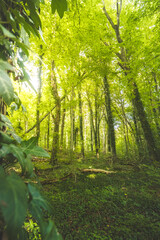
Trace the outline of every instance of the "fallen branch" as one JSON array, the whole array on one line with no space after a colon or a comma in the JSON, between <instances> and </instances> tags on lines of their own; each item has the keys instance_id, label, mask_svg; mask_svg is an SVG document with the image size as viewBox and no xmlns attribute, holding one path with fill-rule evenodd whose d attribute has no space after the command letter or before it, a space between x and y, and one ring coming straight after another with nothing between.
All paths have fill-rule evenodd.
<instances>
[{"instance_id":1,"label":"fallen branch","mask_svg":"<svg viewBox=\"0 0 160 240\"><path fill-rule=\"evenodd\" d=\"M111 171L100 169L82 169L79 171L83 172L87 172L100 173L110 174L111 173L117 173L115 171Z\"/></svg>"},{"instance_id":2,"label":"fallen branch","mask_svg":"<svg viewBox=\"0 0 160 240\"><path fill-rule=\"evenodd\" d=\"M43 185L50 184L62 181L66 180L68 178L73 176L73 174L71 173L59 179L49 179L41 181L39 182Z\"/></svg>"}]
</instances>

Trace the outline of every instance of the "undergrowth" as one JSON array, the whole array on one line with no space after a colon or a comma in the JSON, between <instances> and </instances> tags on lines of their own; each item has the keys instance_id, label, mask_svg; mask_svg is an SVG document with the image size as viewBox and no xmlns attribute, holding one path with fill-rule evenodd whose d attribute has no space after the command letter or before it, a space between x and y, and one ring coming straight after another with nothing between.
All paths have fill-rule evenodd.
<instances>
[{"instance_id":1,"label":"undergrowth","mask_svg":"<svg viewBox=\"0 0 160 240\"><path fill-rule=\"evenodd\" d=\"M95 240L101 239L112 240L121 240L125 239L134 240L156 240L160 239L160 169L153 166L141 165L137 168L126 168L126 166L121 165L121 169L110 174L94 173L80 173L79 171L75 172L76 177L69 178L64 181L59 181L52 184L44 185L44 187L46 194L49 198L52 206L52 217L59 231L65 240ZM109 165L104 166L105 159L100 160L93 159L92 161L76 163L78 167L87 167L109 169ZM71 171L73 165L62 163L61 167L50 170L48 169L47 177L52 175L56 176L56 171L66 173L66 170Z\"/></svg>"}]
</instances>

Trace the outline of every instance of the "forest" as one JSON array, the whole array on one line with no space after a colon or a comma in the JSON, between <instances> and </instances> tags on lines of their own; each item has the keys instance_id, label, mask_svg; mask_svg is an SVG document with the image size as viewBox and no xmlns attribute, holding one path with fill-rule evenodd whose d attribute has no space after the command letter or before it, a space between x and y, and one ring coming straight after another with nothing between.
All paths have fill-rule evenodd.
<instances>
[{"instance_id":1,"label":"forest","mask_svg":"<svg viewBox=\"0 0 160 240\"><path fill-rule=\"evenodd\" d=\"M0 0L0 240L151 240L160 240L160 40L160 0L4 0Z\"/></svg>"}]
</instances>

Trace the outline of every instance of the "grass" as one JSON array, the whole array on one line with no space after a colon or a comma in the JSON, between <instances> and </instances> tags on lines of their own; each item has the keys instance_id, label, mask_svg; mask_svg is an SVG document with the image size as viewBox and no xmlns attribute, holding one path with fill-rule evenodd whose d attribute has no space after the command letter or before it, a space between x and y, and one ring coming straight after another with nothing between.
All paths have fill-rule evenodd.
<instances>
[{"instance_id":1,"label":"grass","mask_svg":"<svg viewBox=\"0 0 160 240\"><path fill-rule=\"evenodd\" d=\"M116 169L116 173L108 174L108 175L100 173L82 173L76 170L78 168L86 168L90 167L95 168L109 169L109 165L106 157L98 160L93 157L84 161L75 158L71 164L62 157L58 166L53 169L47 161L43 162L47 164L47 171L44 166L39 165L37 160L36 165L40 172L39 174L41 179L48 177L49 179L61 177L73 171L73 177L69 178L64 181L59 181L52 184L44 185L45 193L49 198L52 208L52 216L59 231L65 240L96 240L100 239L113 240L121 240L125 239L134 240L156 240L160 239L160 168L141 164L138 168L133 168L117 164L114 166Z\"/></svg>"}]
</instances>

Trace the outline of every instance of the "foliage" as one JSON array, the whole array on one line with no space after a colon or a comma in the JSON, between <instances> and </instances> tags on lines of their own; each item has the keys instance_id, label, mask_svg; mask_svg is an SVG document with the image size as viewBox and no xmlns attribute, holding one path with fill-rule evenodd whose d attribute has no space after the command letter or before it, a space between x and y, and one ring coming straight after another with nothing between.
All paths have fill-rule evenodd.
<instances>
[{"instance_id":1,"label":"foliage","mask_svg":"<svg viewBox=\"0 0 160 240\"><path fill-rule=\"evenodd\" d=\"M36 222L33 221L31 217L29 220L28 218L28 221L24 223L24 227L29 234L29 238L27 239L32 240L39 240L41 239L40 230L40 229Z\"/></svg>"},{"instance_id":2,"label":"foliage","mask_svg":"<svg viewBox=\"0 0 160 240\"><path fill-rule=\"evenodd\" d=\"M46 194L50 198L53 209L52 214L56 220L58 228L64 239L106 239L110 240L129 239L159 239L160 235L159 226L160 216L159 218L160 208L159 194L160 182L160 170L159 165L156 167L143 164L139 165L139 170L131 168L130 166L120 165L122 170L119 170L112 174L107 175L98 173L96 173L93 179L92 174L77 174L77 178L69 178L64 181L60 181L53 185L51 191L49 185L46 185ZM100 168L102 168L102 161L100 158L96 164L95 159L88 163L94 168L98 163ZM87 162L84 162L80 167L87 167ZM48 170L48 176L50 173L49 168ZM64 166L61 162L61 168Z\"/></svg>"},{"instance_id":3,"label":"foliage","mask_svg":"<svg viewBox=\"0 0 160 240\"><path fill-rule=\"evenodd\" d=\"M37 221L40 226L41 233L44 239L61 239L61 238L51 220L47 222L45 221L44 216L45 211L49 211L49 206L47 202L40 192L36 185L32 184L32 178L34 177L33 166L31 160L32 156L36 156L49 157L48 153L40 147L37 146L37 138L33 137L26 141L22 141L14 132L12 129L12 126L6 116L1 115L1 125L6 126L8 123L9 132L0 132L0 151L1 163L4 168L7 169L8 164L18 161L21 167L21 175L23 179L15 173L11 173L11 170L4 171L1 166L0 173L0 207L9 238L10 239L25 239L24 234L25 236L24 228L22 228L24 222L27 215L27 210L31 213L33 218ZM8 171L11 174L7 174ZM12 134L13 137L11 137L11 132Z\"/></svg>"},{"instance_id":4,"label":"foliage","mask_svg":"<svg viewBox=\"0 0 160 240\"><path fill-rule=\"evenodd\" d=\"M47 222L44 217L44 212L49 210L48 204L39 191L36 185L33 185L31 177L34 177L33 166L31 160L33 156L49 157L49 154L37 145L37 138L33 137L26 141L24 141L18 136L15 133L11 123L6 116L2 114L1 110L0 121L0 161L1 165L0 172L0 204L1 220L7 232L9 239L27 239L23 225L24 222L27 215L27 211L31 212L34 218L40 226L42 237L47 240L52 239L61 239L51 219ZM35 36L40 37L41 22L39 15L40 5L45 2L41 0L34 1L30 0L14 1L7 0L7 1L1 0L0 19L0 97L1 101L9 107L14 101L14 109L20 108L21 102L14 90L11 79L22 81L20 82L27 81L31 85L29 81L29 77L26 71L23 63L29 55L29 50L27 41L29 36L32 34ZM64 0L59 5L56 0L52 0L51 6L54 13L56 9L61 17L63 16L65 10L67 10L67 2ZM12 164L18 161L21 167L21 177L17 173L12 173L8 168L9 164ZM0 105L0 110L2 106Z\"/></svg>"},{"instance_id":5,"label":"foliage","mask_svg":"<svg viewBox=\"0 0 160 240\"><path fill-rule=\"evenodd\" d=\"M55 126L52 121L51 116L56 124L56 102L51 93L51 77L56 78L54 85L63 110L58 110L65 122L61 121L61 149L66 151L66 159L72 161L72 165L51 174L58 178L68 171L72 171L76 181L77 167L82 166L76 163L75 153L85 148L85 155L89 149L93 152L98 149L101 157L101 152L110 152L110 140L109 115L106 110L110 103L109 111L112 115L112 128L115 132L118 157L123 156L123 163L127 163L128 159L133 159L136 166L138 161L145 163L149 160L158 160L160 133L160 107L159 88L160 84L159 63L159 44L156 39L160 36L159 14L158 10L159 1L136 0L132 1L108 1L92 0L83 1L47 0L44 6L44 0L1 0L0 23L0 111L3 111L3 106L11 107L3 112L10 115L11 122L5 115L0 114L0 160L3 168L0 177L5 186L0 185L2 194L0 198L1 214L8 231L16 238L24 239L23 222L29 211L32 215L34 224L37 220L40 227L43 239L60 238L52 221L44 222L44 214L49 208L36 185L31 184L34 178L32 156L49 157L47 153L37 145L37 138L33 137L33 132L26 136L25 141L15 134L11 121L16 125L16 132L22 136L31 126L36 127L41 116L45 119L41 125L39 143L49 149L51 145L51 132ZM154 187L159 176L159 172L143 164L140 173L120 173L111 181L109 177L105 179L100 175L91 174L84 177L78 175L79 182L85 182L86 186L77 183L79 190L74 182L68 191L72 198L71 200L64 191L53 199L58 206L61 211L60 217L64 220L65 225L63 226L60 219L58 224L66 239L77 238L79 233L81 238L100 239L104 237L108 239L116 238L120 235L122 239L159 238L158 217L155 210L151 209L149 205L153 204L159 213L159 201L152 198L159 195L158 189L153 194L152 187L144 183L148 176ZM22 112L24 108L13 85L26 81L32 87L29 75L25 67L28 63L28 57L30 57L29 67L36 66L40 70L38 74L42 81L42 88L39 92L39 103L36 95L25 91L21 94L28 112ZM104 77L108 78L108 93L110 93L110 99L107 104L105 96ZM20 165L21 170L17 169L17 174L11 173L10 167ZM120 158L109 157L111 165L114 159L120 162ZM15 215L8 215L13 207ZM67 214L65 206L69 209L69 216L65 219ZM152 236L147 232L149 227L151 228ZM88 156L86 165L92 161ZM55 66L54 71L51 71L53 61ZM33 123L37 112L37 123ZM139 96L135 105L135 96ZM101 185L100 181L104 182L107 186ZM8 202L10 198L14 199L12 203ZM134 179L134 175L138 178L139 182ZM92 225L93 231L88 231ZM56 133L58 137L59 125ZM72 213L72 206L76 212ZM65 189L68 185L62 184ZM21 216L19 211L23 208ZM11 224L13 217L13 230ZM105 160L102 167L106 166ZM60 209L60 204L65 207ZM137 233L132 233L135 228ZM93 213L90 219L89 213ZM66 150L70 149L69 155ZM40 165L37 160L36 166ZM20 209L16 208L19 203ZM83 162L80 155L79 160Z\"/></svg>"}]
</instances>

